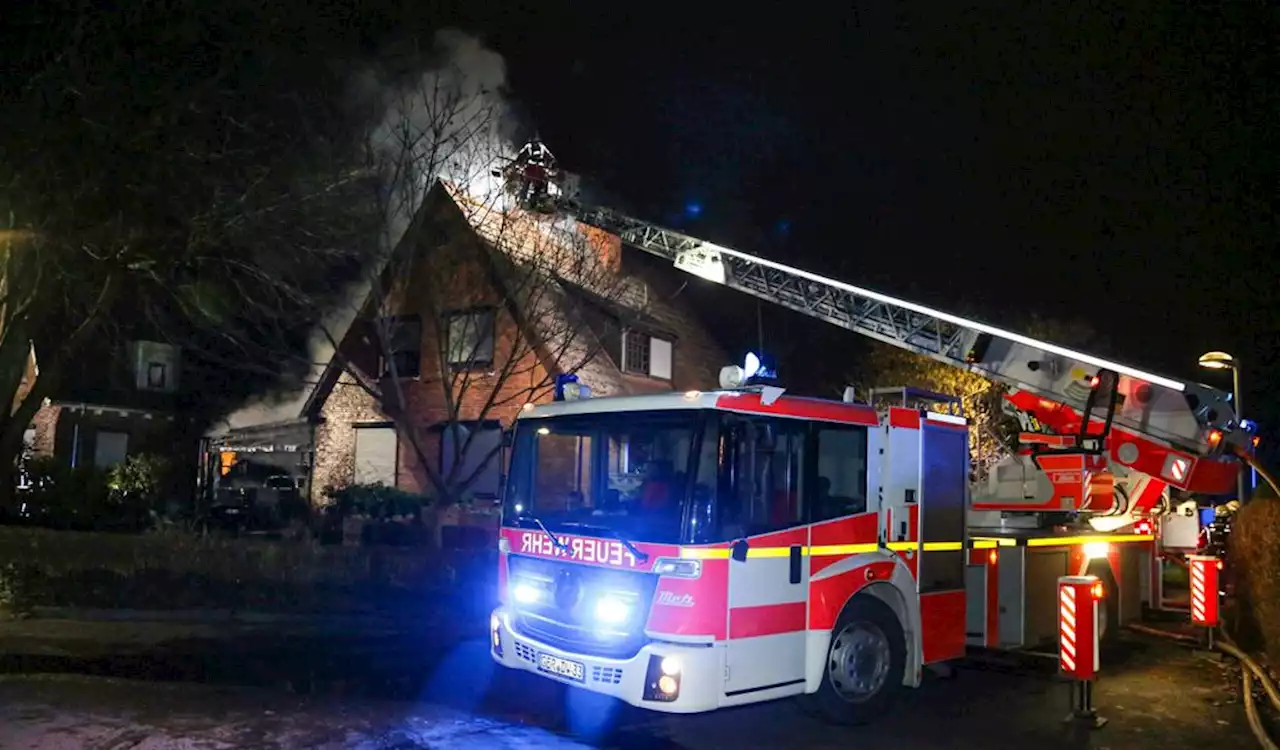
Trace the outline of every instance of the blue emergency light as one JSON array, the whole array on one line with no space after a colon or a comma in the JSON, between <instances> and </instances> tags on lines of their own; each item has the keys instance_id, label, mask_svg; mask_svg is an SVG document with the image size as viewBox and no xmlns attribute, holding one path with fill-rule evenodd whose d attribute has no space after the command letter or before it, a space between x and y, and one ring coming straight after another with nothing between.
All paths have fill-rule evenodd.
<instances>
[{"instance_id":1,"label":"blue emergency light","mask_svg":"<svg viewBox=\"0 0 1280 750\"><path fill-rule=\"evenodd\" d=\"M581 383L577 374L560 374L555 379L553 401L577 400L590 398L591 388L585 384Z\"/></svg>"},{"instance_id":2,"label":"blue emergency light","mask_svg":"<svg viewBox=\"0 0 1280 750\"><path fill-rule=\"evenodd\" d=\"M749 351L746 355L742 367L747 383L771 383L777 379L776 369L767 363L764 355Z\"/></svg>"}]
</instances>

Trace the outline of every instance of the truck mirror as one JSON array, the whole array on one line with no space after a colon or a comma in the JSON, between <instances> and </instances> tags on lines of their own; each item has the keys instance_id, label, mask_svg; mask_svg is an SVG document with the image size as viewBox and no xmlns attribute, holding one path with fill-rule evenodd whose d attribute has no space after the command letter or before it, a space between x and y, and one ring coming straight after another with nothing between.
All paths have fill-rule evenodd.
<instances>
[{"instance_id":1,"label":"truck mirror","mask_svg":"<svg viewBox=\"0 0 1280 750\"><path fill-rule=\"evenodd\" d=\"M746 539L739 539L733 543L731 550L731 559L738 562L745 562L748 555L749 544Z\"/></svg>"}]
</instances>

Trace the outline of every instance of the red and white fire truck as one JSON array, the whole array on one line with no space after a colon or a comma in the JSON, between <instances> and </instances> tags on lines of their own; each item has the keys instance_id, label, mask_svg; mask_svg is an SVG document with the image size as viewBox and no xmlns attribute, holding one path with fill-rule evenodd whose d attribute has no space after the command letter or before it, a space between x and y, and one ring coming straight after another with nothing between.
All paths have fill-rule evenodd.
<instances>
[{"instance_id":1,"label":"red and white fire truck","mask_svg":"<svg viewBox=\"0 0 1280 750\"><path fill-rule=\"evenodd\" d=\"M574 206L574 215L693 274L1003 382L1025 429L1019 448L971 486L968 424L952 398L907 390L889 406L796 397L761 375L758 359L723 369L718 389L656 395L588 398L572 383L556 403L526 407L515 425L499 542L499 605L491 616L491 655L500 664L655 710L686 714L796 695L831 721L858 722L876 716L903 686L919 686L924 667L961 658L969 647L1032 649L1057 637L1056 581L1061 575L1096 574L1105 584L1100 627L1108 634L1161 602L1160 540L1188 521L1172 497L1230 492L1237 476L1236 451L1251 449L1255 439L1237 423L1228 395L1207 387L1157 375L692 238L602 209Z\"/></svg>"}]
</instances>

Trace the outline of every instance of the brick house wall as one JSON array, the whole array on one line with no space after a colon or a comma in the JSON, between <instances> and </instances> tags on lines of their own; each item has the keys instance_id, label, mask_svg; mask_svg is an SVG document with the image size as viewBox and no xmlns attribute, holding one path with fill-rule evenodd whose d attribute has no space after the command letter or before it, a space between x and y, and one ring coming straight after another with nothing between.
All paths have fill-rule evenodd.
<instances>
[{"instance_id":1,"label":"brick house wall","mask_svg":"<svg viewBox=\"0 0 1280 750\"><path fill-rule=\"evenodd\" d=\"M397 403L402 393L404 408L395 423L398 435L397 486L408 491L435 495L418 452L438 470L442 440L438 425L449 417L441 360L446 349L439 337L438 308L420 290L447 277L448 310L494 309L494 362L492 368L478 368L466 373L465 392L453 384L459 421L494 420L509 428L525 403L551 401L552 367L581 364L577 374L599 396L715 387L718 368L727 363L723 350L676 296L667 296L681 284L663 281L660 270L641 266L628 268L625 259L633 250L624 250L618 237L580 226L585 243L611 275L591 277L605 284L614 301L638 310L675 337L671 380L622 373L617 342L590 326L569 321L564 312L570 289L548 288L549 302L532 311L516 302L490 259L483 238L485 226L475 227L455 205L443 205L435 218L444 238L426 251L419 249L402 288L374 315L417 315L421 318L420 377L376 384L374 388ZM319 407L312 481L312 502L324 503L323 488L344 486L354 481L356 431L361 424L392 424L392 409L386 409L348 372L341 372ZM369 375L379 371L370 327L355 325L341 344L341 357ZM573 331L570 344L535 347L528 335L532 328L543 339L549 331ZM506 369L519 374L503 378L500 373L511 351L522 354ZM548 361L548 346L562 355L560 363ZM517 258L535 245L526 244L510 253ZM506 225L502 237L525 237ZM573 468L574 455L565 455L566 469ZM666 275L684 276L671 268Z\"/></svg>"}]
</instances>

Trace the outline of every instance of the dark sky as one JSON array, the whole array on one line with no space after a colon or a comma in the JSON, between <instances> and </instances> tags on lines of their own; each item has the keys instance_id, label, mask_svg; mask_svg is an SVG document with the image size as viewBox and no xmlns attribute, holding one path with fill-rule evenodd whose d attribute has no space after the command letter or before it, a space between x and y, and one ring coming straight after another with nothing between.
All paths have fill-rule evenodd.
<instances>
[{"instance_id":1,"label":"dark sky","mask_svg":"<svg viewBox=\"0 0 1280 750\"><path fill-rule=\"evenodd\" d=\"M454 25L480 34L507 59L513 97L565 164L613 192L633 213L710 239L955 311L976 310L992 323L1017 329L1032 313L1088 323L1108 339L1107 353L1123 361L1229 388L1229 378L1193 367L1200 352L1221 347L1244 359L1245 411L1280 425L1280 399L1272 395L1280 353L1280 254L1276 253L1277 115L1275 40L1280 28L1272 0L1234 0L1218 4L1045 2L985 4L880 2L799 14L800 3L715 4L724 10L690 10L694 3L576 3L460 0L319 0L298 9L310 23L351 28L370 51L389 40ZM297 38L279 42L309 48L315 43Z\"/></svg>"},{"instance_id":2,"label":"dark sky","mask_svg":"<svg viewBox=\"0 0 1280 750\"><path fill-rule=\"evenodd\" d=\"M1246 360L1244 402L1276 412L1269 371L1280 363L1280 257L1276 253L1275 66L1267 56L1277 28L1267 3L1239 0L1197 13L1165 3L1120 3L1112 13L1077 3L1008 3L963 9L944 2L913 12L888 2L800 18L785 5L730 12L560 14L545 7L478 24L489 42L507 57L512 90L563 162L605 184L643 217L682 227L695 234L947 308L977 309L993 323L1017 328L1030 312L1086 321L1110 339L1110 348L1123 360L1229 388L1229 380L1194 368L1195 358L1206 349L1223 348Z\"/></svg>"}]
</instances>

